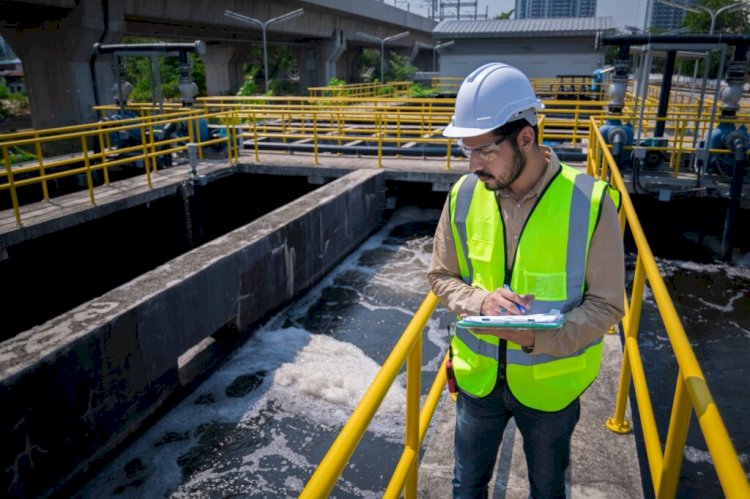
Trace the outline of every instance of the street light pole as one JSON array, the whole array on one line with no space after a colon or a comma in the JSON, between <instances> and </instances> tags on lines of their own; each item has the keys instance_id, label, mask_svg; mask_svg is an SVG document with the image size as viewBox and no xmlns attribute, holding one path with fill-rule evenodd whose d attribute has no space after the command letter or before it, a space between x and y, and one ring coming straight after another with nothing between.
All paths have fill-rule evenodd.
<instances>
[{"instance_id":1,"label":"street light pole","mask_svg":"<svg viewBox=\"0 0 750 499\"><path fill-rule=\"evenodd\" d=\"M356 35L361 38L381 44L380 45L380 61L381 59L380 67L381 83L385 83L384 62L384 48L386 43L392 41L402 38L410 34L409 30L401 33L387 37L383 38L382 39L373 35L361 32L357 32Z\"/></svg>"},{"instance_id":2,"label":"street light pole","mask_svg":"<svg viewBox=\"0 0 750 499\"><path fill-rule=\"evenodd\" d=\"M433 55L433 72L437 72L437 63L436 65L437 57L437 52L439 49L447 47L452 45L456 42L452 41L447 41L449 42L439 43L434 46Z\"/></svg>"},{"instance_id":3,"label":"street light pole","mask_svg":"<svg viewBox=\"0 0 750 499\"><path fill-rule=\"evenodd\" d=\"M268 70L267 39L267 26L273 23L283 22L299 16L304 13L304 9L300 8L277 17L270 19L265 22L257 19L242 15L238 13L229 10L225 10L225 16L244 22L260 25L262 31L264 70L264 91L267 92L269 88L270 78Z\"/></svg>"},{"instance_id":4,"label":"street light pole","mask_svg":"<svg viewBox=\"0 0 750 499\"><path fill-rule=\"evenodd\" d=\"M705 6L697 4L686 4L672 0L657 0L661 3L673 7L696 13L708 13L711 19L709 34L713 34L717 17L724 12L730 12L745 7L750 7L750 3L746 1L741 1L727 5L715 10Z\"/></svg>"}]
</instances>

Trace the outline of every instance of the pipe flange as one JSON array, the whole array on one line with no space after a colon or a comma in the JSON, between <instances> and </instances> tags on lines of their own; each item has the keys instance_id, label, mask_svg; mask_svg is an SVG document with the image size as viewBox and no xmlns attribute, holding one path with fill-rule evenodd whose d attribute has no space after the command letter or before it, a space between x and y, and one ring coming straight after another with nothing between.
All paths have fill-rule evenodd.
<instances>
[{"instance_id":1,"label":"pipe flange","mask_svg":"<svg viewBox=\"0 0 750 499\"><path fill-rule=\"evenodd\" d=\"M746 133L739 130L735 130L730 132L725 136L723 141L726 148L732 150L739 146L746 148L750 145L750 136Z\"/></svg>"},{"instance_id":2,"label":"pipe flange","mask_svg":"<svg viewBox=\"0 0 750 499\"><path fill-rule=\"evenodd\" d=\"M615 127L610 130L607 135L607 142L611 144L618 143L623 143L627 141L628 136L625 130L621 127Z\"/></svg>"}]
</instances>

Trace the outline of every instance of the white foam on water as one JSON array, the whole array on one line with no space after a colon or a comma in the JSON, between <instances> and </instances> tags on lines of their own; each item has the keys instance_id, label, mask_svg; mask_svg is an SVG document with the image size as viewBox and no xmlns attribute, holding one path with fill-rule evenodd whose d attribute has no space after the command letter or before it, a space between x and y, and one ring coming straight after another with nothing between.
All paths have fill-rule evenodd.
<instances>
[{"instance_id":1,"label":"white foam on water","mask_svg":"<svg viewBox=\"0 0 750 499\"><path fill-rule=\"evenodd\" d=\"M355 407L382 367L367 356L357 347L325 335L311 335L309 341L292 362L285 363L274 373L272 391L289 394L290 399L285 402L306 407L305 416L309 418L330 424L335 421L342 422ZM394 383L380 406L380 410L388 414L402 414L405 400L405 389ZM275 335L279 332L270 332L265 334Z\"/></svg>"},{"instance_id":2,"label":"white foam on water","mask_svg":"<svg viewBox=\"0 0 750 499\"><path fill-rule=\"evenodd\" d=\"M731 297L726 305L721 305L710 302L704 299L699 297L698 300L702 303L707 306L723 312L732 312L734 309L734 302L741 299L746 299L746 292L743 290Z\"/></svg>"},{"instance_id":3,"label":"white foam on water","mask_svg":"<svg viewBox=\"0 0 750 499\"><path fill-rule=\"evenodd\" d=\"M253 491L273 497L281 484L271 482L265 475L278 477L284 470L263 468L270 462L284 462L301 469L313 469L318 463L310 463L274 424L284 420L304 418L309 426L322 425L337 432L343 426L379 371L380 366L358 347L327 335L312 334L298 327L283 327L291 317L305 316L311 305L319 300L324 289L343 273L353 270L371 276L371 282L396 289L427 293L426 270L431 255L425 246L432 238L414 238L399 246L386 245L385 241L393 227L405 223L437 219L434 210L404 209L397 212L387 225L341 263L304 297L271 319L217 371L110 463L79 493L79 497L147 498L160 496L191 497L209 490L232 495L244 477L253 477ZM186 477L178 460L190 452L195 453L205 428L222 426L221 431L249 431L261 420L268 424L263 441L248 446L248 454L237 459L238 449L233 449L235 459L228 463L222 460L223 441L212 442L209 451L217 456L204 456L199 470ZM397 376L367 430L376 436L398 444L403 443L405 395L403 372ZM398 257L384 265L364 266L358 263L363 252L383 248L398 251ZM438 329L439 319L431 316L424 336L443 352L447 346L447 333ZM353 287L359 298L357 303L371 310L389 309L413 316L411 306L379 305ZM341 478L337 485L358 497L378 497L378 493L361 489ZM261 383L246 394L236 381L253 377ZM284 484L299 491L304 486L298 477L287 477ZM424 359L430 369L437 370L442 354L433 359ZM296 435L298 439L310 443L316 435ZM239 393L227 394L229 386L238 386Z\"/></svg>"},{"instance_id":4,"label":"white foam on water","mask_svg":"<svg viewBox=\"0 0 750 499\"><path fill-rule=\"evenodd\" d=\"M713 466L713 460L709 452L701 449L686 445L684 449L684 457L689 461L693 463L707 463Z\"/></svg>"}]
</instances>

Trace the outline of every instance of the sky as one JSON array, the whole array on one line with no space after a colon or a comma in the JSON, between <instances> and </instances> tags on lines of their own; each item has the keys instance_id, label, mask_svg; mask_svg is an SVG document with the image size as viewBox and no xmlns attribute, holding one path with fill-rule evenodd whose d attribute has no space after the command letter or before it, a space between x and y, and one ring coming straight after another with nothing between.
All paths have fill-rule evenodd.
<instances>
[{"instance_id":1,"label":"sky","mask_svg":"<svg viewBox=\"0 0 750 499\"><path fill-rule=\"evenodd\" d=\"M627 25L643 27L647 0L632 0L628 1L618 0L598 0L596 14L598 16L613 16L616 26L623 27ZM512 10L515 6L515 0L478 0L478 14L482 15L486 12L491 19L498 14ZM407 0L410 5L409 10L427 16L427 5L431 4L431 1L417 0ZM405 7L404 0L384 0L388 4Z\"/></svg>"}]
</instances>

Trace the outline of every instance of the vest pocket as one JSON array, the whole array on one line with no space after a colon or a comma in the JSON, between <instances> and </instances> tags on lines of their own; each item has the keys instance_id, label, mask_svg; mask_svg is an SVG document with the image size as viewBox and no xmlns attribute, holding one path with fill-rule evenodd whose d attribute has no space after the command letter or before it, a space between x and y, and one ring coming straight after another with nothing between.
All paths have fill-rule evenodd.
<instances>
[{"instance_id":1,"label":"vest pocket","mask_svg":"<svg viewBox=\"0 0 750 499\"><path fill-rule=\"evenodd\" d=\"M472 238L470 241L468 251L469 255L468 255L471 260L475 260L486 263L491 262L494 243L490 241L481 240Z\"/></svg>"},{"instance_id":2,"label":"vest pocket","mask_svg":"<svg viewBox=\"0 0 750 499\"><path fill-rule=\"evenodd\" d=\"M532 372L534 380L539 380L568 374L584 370L587 366L586 355L576 355L578 356L564 358L532 365Z\"/></svg>"},{"instance_id":3,"label":"vest pocket","mask_svg":"<svg viewBox=\"0 0 750 499\"><path fill-rule=\"evenodd\" d=\"M567 288L567 272L561 272L552 273L548 272L538 272L524 271L522 277L524 284L523 288L525 292L534 294L537 300L548 301L557 301L561 302L566 301L567 297L566 286Z\"/></svg>"}]
</instances>

